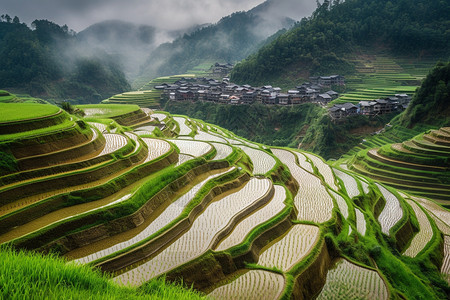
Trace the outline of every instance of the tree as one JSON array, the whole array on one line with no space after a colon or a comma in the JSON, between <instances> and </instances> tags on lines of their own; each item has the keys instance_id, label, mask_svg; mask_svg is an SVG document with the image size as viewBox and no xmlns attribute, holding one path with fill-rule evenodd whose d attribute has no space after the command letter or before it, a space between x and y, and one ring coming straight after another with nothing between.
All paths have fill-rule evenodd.
<instances>
[{"instance_id":1,"label":"tree","mask_svg":"<svg viewBox=\"0 0 450 300\"><path fill-rule=\"evenodd\" d=\"M4 22L11 23L11 19L12 20L10 16L7 14L3 15L0 16L2 17L0 17L3 23Z\"/></svg>"}]
</instances>

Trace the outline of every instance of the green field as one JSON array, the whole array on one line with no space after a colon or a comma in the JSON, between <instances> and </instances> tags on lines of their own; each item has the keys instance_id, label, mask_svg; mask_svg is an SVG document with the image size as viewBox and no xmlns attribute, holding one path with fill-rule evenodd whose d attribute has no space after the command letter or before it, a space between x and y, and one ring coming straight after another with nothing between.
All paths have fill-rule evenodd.
<instances>
[{"instance_id":1,"label":"green field","mask_svg":"<svg viewBox=\"0 0 450 300\"><path fill-rule=\"evenodd\" d=\"M268 146L246 140L223 128L197 119L139 108L133 105L98 105L78 106L87 113L84 119L66 114L60 119L45 115L41 121L54 125L42 129L40 122L23 123L19 129L13 121L8 124L20 132L13 136L4 134L5 155L16 165L0 170L0 245L7 245L15 250L1 249L0 280L2 298L126 298L137 299L146 297L179 298L199 297L199 294L187 294L169 283L181 281L201 294L229 298L270 296L275 299L303 297L307 299L314 297L325 287L329 295L337 284L351 287L349 294L372 294L381 299L401 297L410 298L445 299L447 267L438 272L443 257L447 255L442 248L442 235L450 232L442 223L449 212L425 197L410 205L414 199L409 193L387 188L374 180L331 167L314 154L292 149ZM21 249L53 254L44 258L15 252ZM51 130L65 125L68 121L76 124L73 129ZM349 264L334 269L333 263L342 258ZM421 217L415 215L413 208L425 209ZM338 299L346 299L346 290L336 294ZM434 215L436 219L424 220L425 214ZM53 255L62 256L67 262L56 260ZM441 137L450 133L444 131L436 134ZM374 143L387 142L379 137ZM45 135L35 133L44 129Z\"/></svg>"},{"instance_id":2,"label":"green field","mask_svg":"<svg viewBox=\"0 0 450 300\"><path fill-rule=\"evenodd\" d=\"M362 101L372 100L392 96L396 94L404 94L413 95L421 81L425 77L436 62L432 58L419 61L413 59L399 58L380 52L372 52L368 50L363 50L361 54L352 60L356 67L356 74L348 76L346 76L346 89L348 92L343 93L340 97L331 103L335 104L349 102L356 104Z\"/></svg>"},{"instance_id":3,"label":"green field","mask_svg":"<svg viewBox=\"0 0 450 300\"><path fill-rule=\"evenodd\" d=\"M61 110L56 106L50 105L46 105L30 103L0 103L0 122L9 122L23 120L40 118L58 113Z\"/></svg>"},{"instance_id":4,"label":"green field","mask_svg":"<svg viewBox=\"0 0 450 300\"><path fill-rule=\"evenodd\" d=\"M413 138L412 140L394 144L386 144L388 140L382 140L377 144L374 143L374 138L371 139L372 143L367 146L377 147L372 150L362 150L349 160L347 164L351 169L357 172L381 181L389 185L406 190L411 193L432 198L444 205L450 206L450 199L447 194L450 190L449 172L448 172L450 152L450 142L447 142L448 134L448 128L444 128L440 130L432 130L425 134L421 134Z\"/></svg>"},{"instance_id":5,"label":"green field","mask_svg":"<svg viewBox=\"0 0 450 300\"><path fill-rule=\"evenodd\" d=\"M98 117L105 118L112 118L139 110L139 106L132 104L126 105L106 104L94 105L91 104L87 105L77 105L76 107L87 112L86 115L90 118L94 118Z\"/></svg>"}]
</instances>

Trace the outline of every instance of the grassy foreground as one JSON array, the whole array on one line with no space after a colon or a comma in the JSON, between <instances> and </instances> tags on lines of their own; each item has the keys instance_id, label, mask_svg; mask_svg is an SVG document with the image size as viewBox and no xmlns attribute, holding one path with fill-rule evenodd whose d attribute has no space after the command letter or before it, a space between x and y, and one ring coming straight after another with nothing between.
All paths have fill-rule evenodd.
<instances>
[{"instance_id":1,"label":"grassy foreground","mask_svg":"<svg viewBox=\"0 0 450 300\"><path fill-rule=\"evenodd\" d=\"M114 283L107 277L89 267L67 263L51 255L45 256L38 254L22 252L15 252L7 248L0 248L0 299L151 299L202 299L200 295L192 291L186 290L174 284L166 283L162 280L155 280L148 283L139 288L132 288L122 287Z\"/></svg>"}]
</instances>

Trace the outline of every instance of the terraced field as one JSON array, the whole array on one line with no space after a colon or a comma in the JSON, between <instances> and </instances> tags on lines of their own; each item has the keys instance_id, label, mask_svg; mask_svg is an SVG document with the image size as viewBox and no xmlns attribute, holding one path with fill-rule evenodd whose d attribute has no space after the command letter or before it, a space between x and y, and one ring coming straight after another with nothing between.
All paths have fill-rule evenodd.
<instances>
[{"instance_id":1,"label":"terraced field","mask_svg":"<svg viewBox=\"0 0 450 300\"><path fill-rule=\"evenodd\" d=\"M381 192L386 202L385 206L380 214L378 218L379 224L380 222L382 232L389 236L390 230L396 223L402 219L403 214L403 210L399 200L394 194L382 186L377 183L377 186Z\"/></svg>"},{"instance_id":2,"label":"terraced field","mask_svg":"<svg viewBox=\"0 0 450 300\"><path fill-rule=\"evenodd\" d=\"M441 273L445 276L448 283L450 284L450 236L446 235L445 234L444 243L444 259L443 264L441 269Z\"/></svg>"},{"instance_id":3,"label":"terraced field","mask_svg":"<svg viewBox=\"0 0 450 300\"><path fill-rule=\"evenodd\" d=\"M261 270L251 270L230 283L226 285L219 287L209 294L209 296L215 299L267 299L267 300L279 298L284 289L285 281L283 276L279 274Z\"/></svg>"},{"instance_id":4,"label":"terraced field","mask_svg":"<svg viewBox=\"0 0 450 300\"><path fill-rule=\"evenodd\" d=\"M272 151L280 160L283 163L288 167L293 177L296 179L300 186L300 190L294 198L294 203L298 211L298 215L297 216L298 220L309 221L320 223L325 222L332 218L333 201L327 190L320 179L314 175L306 171L297 164L295 158L296 156L292 153L286 150L276 149L272 149Z\"/></svg>"},{"instance_id":5,"label":"terraced field","mask_svg":"<svg viewBox=\"0 0 450 300\"><path fill-rule=\"evenodd\" d=\"M357 104L361 101L377 99L393 96L396 94L404 94L413 95L420 82L428 73L435 63L435 61L424 61L417 64L421 67L414 67L411 61L406 61L403 59L394 58L390 55L385 55L381 53L373 54L367 50L363 50L360 56L353 60L356 66L357 75L346 77L346 82L347 88L352 91L342 95L337 99L332 102L336 104L339 103L351 102Z\"/></svg>"},{"instance_id":6,"label":"terraced field","mask_svg":"<svg viewBox=\"0 0 450 300\"><path fill-rule=\"evenodd\" d=\"M189 121L185 118L181 117L174 117L173 119L179 124L180 130L179 134L180 136L184 136L188 135L192 132L192 128L191 128L185 123Z\"/></svg>"},{"instance_id":7,"label":"terraced field","mask_svg":"<svg viewBox=\"0 0 450 300\"><path fill-rule=\"evenodd\" d=\"M144 90L142 91L128 92L116 95L113 96L107 99L102 101L102 103L107 104L131 104L149 108L157 108L160 106L161 90Z\"/></svg>"},{"instance_id":8,"label":"terraced field","mask_svg":"<svg viewBox=\"0 0 450 300\"><path fill-rule=\"evenodd\" d=\"M367 269L361 267L351 263L346 260L342 260L338 262L336 267L328 272L326 284L317 299L389 299L389 292L384 282L377 272Z\"/></svg>"},{"instance_id":9,"label":"terraced field","mask_svg":"<svg viewBox=\"0 0 450 300\"><path fill-rule=\"evenodd\" d=\"M429 273L410 275L434 263L448 279L450 212L426 197L396 192L364 176L327 165L320 157L295 150L272 148L245 140L224 129L205 122L131 105L102 104L78 107L86 113L84 119L48 105L38 106L4 107L8 115L0 114L0 134L2 162L0 170L0 244L8 243L13 248L56 253L77 264L87 264L111 275L114 281L121 284L146 285L154 278L163 276L170 281L182 280L188 285L212 297L227 299L247 298L260 299L310 299L316 297L383 299L391 296L415 298L395 277L398 272L428 299L442 298L443 290L429 282L423 282ZM428 149L441 157L449 132L443 130L422 136L420 149ZM436 184L435 179L412 168L405 174L422 178L424 184ZM405 262L390 252L395 247L409 259ZM412 153L419 153L415 143L403 145ZM428 152L417 156L420 160L432 159ZM441 248L441 233L444 234L445 248ZM406 151L397 146L392 151ZM384 165L387 173L396 174ZM391 166L404 170L399 164ZM434 273L430 280L440 277ZM336 268L332 263L340 260ZM390 263L385 265L387 255Z\"/></svg>"},{"instance_id":10,"label":"terraced field","mask_svg":"<svg viewBox=\"0 0 450 300\"><path fill-rule=\"evenodd\" d=\"M433 233L432 227L426 215L418 205L409 199L408 203L413 209L419 222L420 230L415 236L410 245L403 254L407 256L414 257L419 254L432 239Z\"/></svg>"},{"instance_id":11,"label":"terraced field","mask_svg":"<svg viewBox=\"0 0 450 300\"><path fill-rule=\"evenodd\" d=\"M280 269L285 272L289 270L310 252L318 241L320 235L318 227L309 225L302 225L294 225L288 233L280 240L273 245L272 245L260 255L258 264L270 268L275 268ZM295 252L291 250L295 248Z\"/></svg>"},{"instance_id":12,"label":"terraced field","mask_svg":"<svg viewBox=\"0 0 450 300\"><path fill-rule=\"evenodd\" d=\"M270 190L270 180L265 180L251 179L241 190L209 205L203 214L197 218L188 231L162 252L148 262L141 265L116 277L115 280L124 284L139 285L142 280L148 280L187 262L199 256L208 250L210 244L214 242L214 237L227 225L228 221L246 207L262 199Z\"/></svg>"},{"instance_id":13,"label":"terraced field","mask_svg":"<svg viewBox=\"0 0 450 300\"><path fill-rule=\"evenodd\" d=\"M450 170L449 160L450 154L450 135L448 134L449 128L442 128L439 130L432 130L424 134L419 135L412 139L399 144L389 144L377 149L364 150L356 154L349 164L350 169L359 173L377 180L383 183L419 196L429 197L437 201L444 206L450 206L450 200L449 196L450 188Z\"/></svg>"}]
</instances>

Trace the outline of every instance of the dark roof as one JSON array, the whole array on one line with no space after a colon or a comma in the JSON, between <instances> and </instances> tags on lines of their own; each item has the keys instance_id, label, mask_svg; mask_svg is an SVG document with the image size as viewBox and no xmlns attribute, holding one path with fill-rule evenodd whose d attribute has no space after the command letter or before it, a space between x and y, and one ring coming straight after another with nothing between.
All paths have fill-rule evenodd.
<instances>
[{"instance_id":1,"label":"dark roof","mask_svg":"<svg viewBox=\"0 0 450 300\"><path fill-rule=\"evenodd\" d=\"M330 95L338 95L338 93L332 90L325 92Z\"/></svg>"},{"instance_id":2,"label":"dark roof","mask_svg":"<svg viewBox=\"0 0 450 300\"><path fill-rule=\"evenodd\" d=\"M377 102L379 104L386 104L389 102L386 100L382 99L378 99L374 101Z\"/></svg>"},{"instance_id":3,"label":"dark roof","mask_svg":"<svg viewBox=\"0 0 450 300\"><path fill-rule=\"evenodd\" d=\"M331 112L335 112L341 110L341 108L336 106L334 106L328 110Z\"/></svg>"},{"instance_id":4,"label":"dark roof","mask_svg":"<svg viewBox=\"0 0 450 300\"><path fill-rule=\"evenodd\" d=\"M348 102L343 104L337 104L333 106L335 107L342 108L346 110L352 109L354 109L352 108L357 109L357 108L358 107L353 104Z\"/></svg>"}]
</instances>

